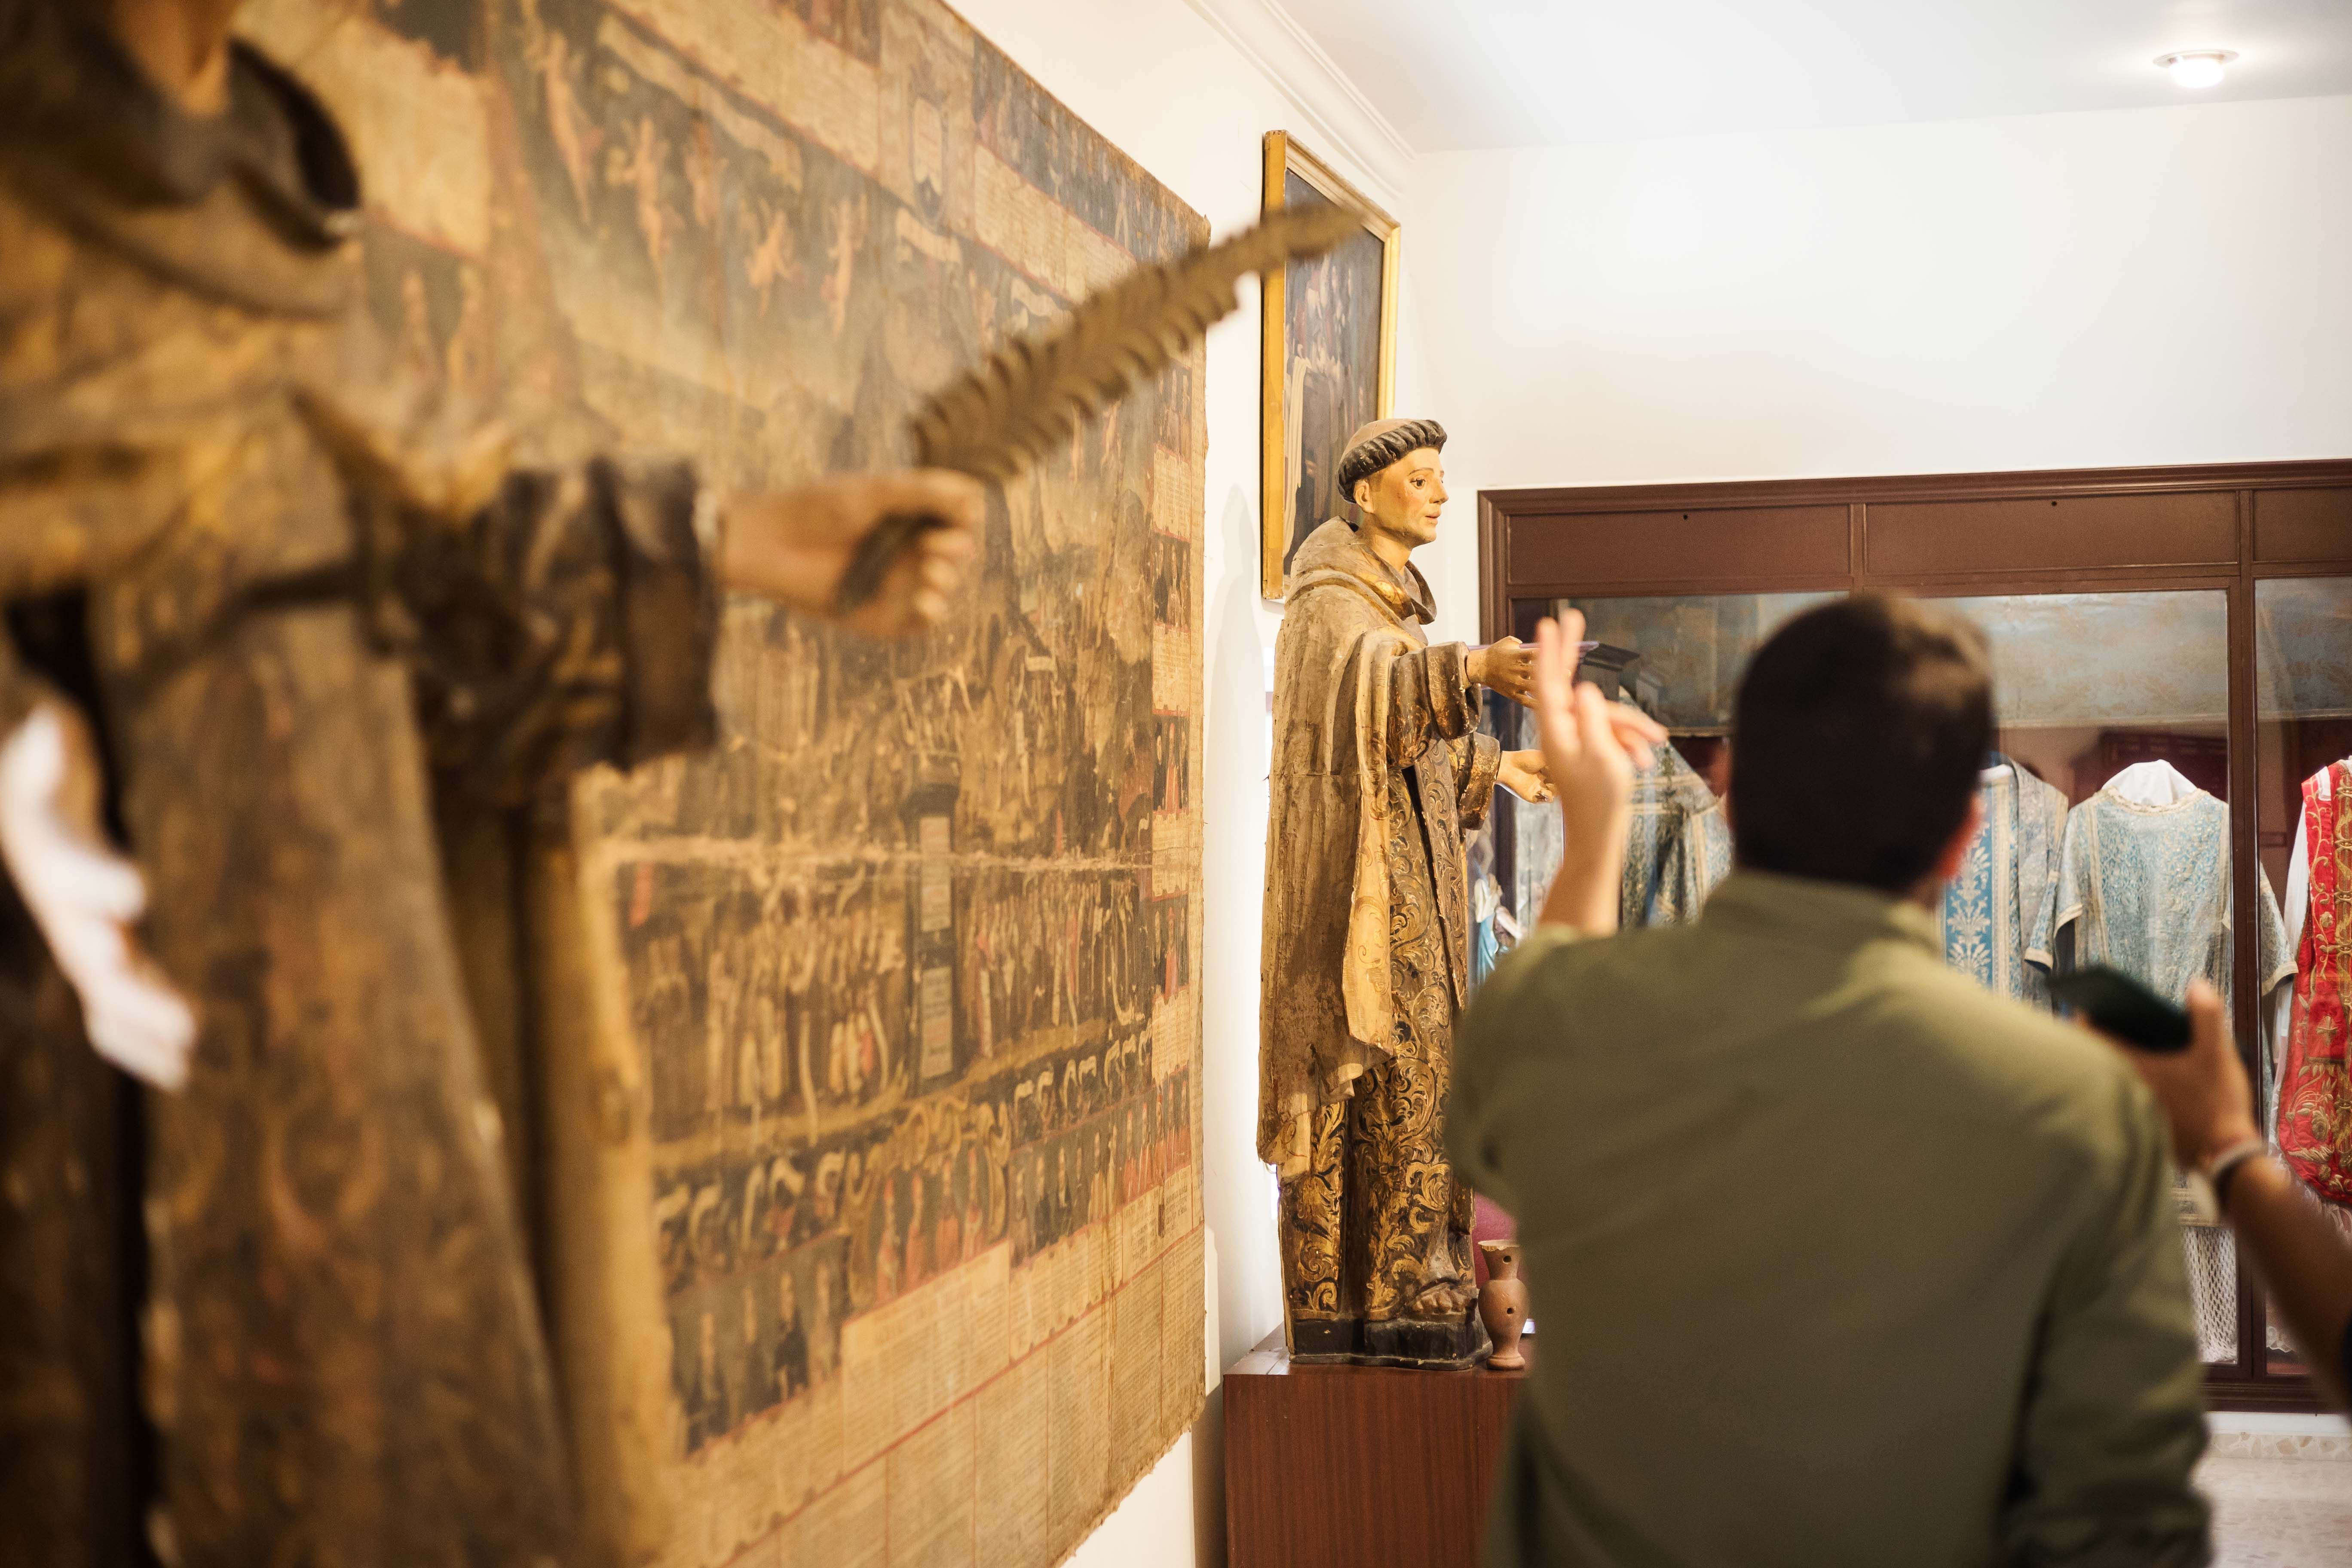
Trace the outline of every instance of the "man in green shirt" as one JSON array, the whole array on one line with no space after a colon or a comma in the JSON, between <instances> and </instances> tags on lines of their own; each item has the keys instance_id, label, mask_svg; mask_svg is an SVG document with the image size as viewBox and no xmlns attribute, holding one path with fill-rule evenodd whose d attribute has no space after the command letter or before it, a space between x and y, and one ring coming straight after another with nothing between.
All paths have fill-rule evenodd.
<instances>
[{"instance_id":1,"label":"man in green shirt","mask_svg":"<svg viewBox=\"0 0 2352 1568\"><path fill-rule=\"evenodd\" d=\"M1929 909L1975 831L1977 773L1994 731L1987 648L1974 629L1915 602L1858 595L1796 618L1756 655L1736 701L1730 801L1738 867L1694 925L1614 934L1632 763L1592 687L1569 688L1579 621L1543 626L1537 708L1568 848L1539 928L1496 970L1463 1018L1447 1134L1461 1171L1517 1216L1539 1339L1491 1503L1486 1563L1628 1568L2206 1563L2208 1509L2189 1484L2206 1434L2162 1121L2130 1067L2094 1037L1990 992L1943 965Z\"/></svg>"}]
</instances>

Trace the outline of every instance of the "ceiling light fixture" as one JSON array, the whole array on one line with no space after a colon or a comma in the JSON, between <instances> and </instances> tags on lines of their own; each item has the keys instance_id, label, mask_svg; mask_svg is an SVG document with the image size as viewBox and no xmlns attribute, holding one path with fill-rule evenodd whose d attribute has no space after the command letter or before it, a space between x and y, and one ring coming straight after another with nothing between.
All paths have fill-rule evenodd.
<instances>
[{"instance_id":1,"label":"ceiling light fixture","mask_svg":"<svg viewBox=\"0 0 2352 1568\"><path fill-rule=\"evenodd\" d=\"M2225 67L2239 57L2235 51L2221 49L2201 49L2173 52L2158 57L2154 63L2168 71L2177 85L2191 89L2210 88L2221 83L2225 74Z\"/></svg>"}]
</instances>

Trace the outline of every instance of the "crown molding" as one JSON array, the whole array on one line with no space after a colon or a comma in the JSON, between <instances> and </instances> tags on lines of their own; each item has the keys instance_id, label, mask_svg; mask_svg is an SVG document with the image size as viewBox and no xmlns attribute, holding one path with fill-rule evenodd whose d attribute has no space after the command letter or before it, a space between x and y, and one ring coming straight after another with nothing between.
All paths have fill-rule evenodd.
<instances>
[{"instance_id":1,"label":"crown molding","mask_svg":"<svg viewBox=\"0 0 2352 1568\"><path fill-rule=\"evenodd\" d=\"M1270 80L1300 111L1316 142L1309 150L1355 164L1371 195L1394 210L1403 193L1407 168L1416 154L1413 148L1277 0L1189 0L1189 4Z\"/></svg>"}]
</instances>

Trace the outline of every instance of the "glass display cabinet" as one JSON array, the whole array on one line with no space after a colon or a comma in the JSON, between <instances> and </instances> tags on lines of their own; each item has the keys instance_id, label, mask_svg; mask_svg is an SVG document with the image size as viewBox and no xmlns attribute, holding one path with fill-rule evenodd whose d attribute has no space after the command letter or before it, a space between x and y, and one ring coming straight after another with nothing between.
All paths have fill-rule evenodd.
<instances>
[{"instance_id":1,"label":"glass display cabinet","mask_svg":"<svg viewBox=\"0 0 2352 1568\"><path fill-rule=\"evenodd\" d=\"M1988 823L1938 912L1948 963L2032 1005L2046 1005L2046 977L2080 963L2112 962L2176 996L2204 973L2229 997L2232 1028L2283 1150L2352 1227L2352 1091L2345 1091L2341 1021L2352 978L2336 920L2352 938L2352 798L2336 811L2334 784L2352 784L2352 462L1482 492L1482 633L1529 637L1539 617L1571 606L1586 616L1590 677L1661 720L1674 749L1638 786L1622 910L1628 924L1689 920L1727 868L1734 845L1722 811L1733 693L1748 656L1786 618L1832 595L1874 587L1939 598L1986 630L1993 651L2000 729L1982 780ZM2318 1409L2310 1380L2238 1268L2228 1232L2200 1224L2183 1186L2183 1242L2212 1401L2221 1408ZM1532 922L1560 854L1556 815L1505 796L1491 830L1500 906L1517 925ZM1510 745L1534 743L1524 712L1490 701L1489 721Z\"/></svg>"},{"instance_id":2,"label":"glass display cabinet","mask_svg":"<svg viewBox=\"0 0 2352 1568\"><path fill-rule=\"evenodd\" d=\"M2345 940L2352 935L2352 575L2321 574L2266 578L2254 584L2256 848L2266 880L2283 890L2285 947L2294 973L2267 1022L2273 1048L2271 1077L2263 1087L2265 1121L2299 1175L2329 1200L2332 1213L2352 1229L2352 1112L2324 1063L2344 1059L2345 1032L2329 1028L2352 998L2352 970ZM2266 1361L2284 1372L2297 1359L2274 1327L2267 1332Z\"/></svg>"}]
</instances>

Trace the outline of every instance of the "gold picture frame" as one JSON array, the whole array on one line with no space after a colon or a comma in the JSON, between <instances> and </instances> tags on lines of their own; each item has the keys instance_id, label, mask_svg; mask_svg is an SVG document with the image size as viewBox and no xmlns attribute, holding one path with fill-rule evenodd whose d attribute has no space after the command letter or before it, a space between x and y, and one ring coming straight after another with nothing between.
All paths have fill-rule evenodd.
<instances>
[{"instance_id":1,"label":"gold picture frame","mask_svg":"<svg viewBox=\"0 0 2352 1568\"><path fill-rule=\"evenodd\" d=\"M1378 304L1375 313L1360 309L1366 279L1373 268L1372 247L1352 238L1325 256L1268 274L1262 282L1262 412L1261 592L1266 599L1281 599L1287 559L1298 538L1347 504L1328 492L1339 444L1364 421L1390 416L1392 405L1401 226L1286 132L1276 130L1264 138L1263 211L1273 214L1304 195L1351 205L1361 214L1366 233L1377 246ZM1376 341L1366 366L1362 338L1367 312L1376 316ZM1316 312L1311 322L1294 311L1294 305ZM1298 352L1311 333L1315 353Z\"/></svg>"}]
</instances>

